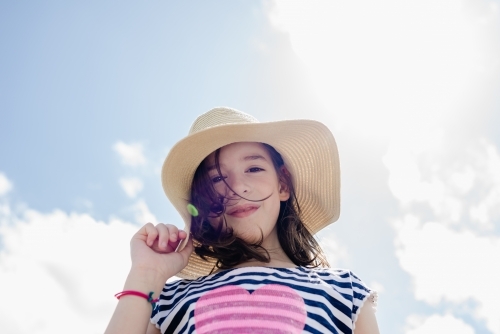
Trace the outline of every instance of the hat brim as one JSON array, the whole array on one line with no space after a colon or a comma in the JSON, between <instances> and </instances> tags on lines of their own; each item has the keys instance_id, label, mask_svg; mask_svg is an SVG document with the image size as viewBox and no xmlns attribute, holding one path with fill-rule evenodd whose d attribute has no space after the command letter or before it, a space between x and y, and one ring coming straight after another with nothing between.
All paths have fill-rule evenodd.
<instances>
[{"instance_id":1,"label":"hat brim","mask_svg":"<svg viewBox=\"0 0 500 334\"><path fill-rule=\"evenodd\" d=\"M221 125L203 130L188 136L177 143L171 150L166 158L162 168L162 184L166 195L184 220L185 230L189 234L191 223L191 216L187 208L190 197L190 191L194 174L200 163L211 153L217 149L226 145L237 142L261 142L273 146L281 155L287 168L291 175L299 205L301 209L301 219L311 233L315 233L338 219L340 212L340 170L337 146L334 137L328 128L322 123L311 120L287 120L283 121L260 123L230 124ZM203 260L193 252L187 266L177 276L184 278L195 278L209 274L215 263ZM183 248L187 241L186 239L178 248Z\"/></svg>"}]
</instances>

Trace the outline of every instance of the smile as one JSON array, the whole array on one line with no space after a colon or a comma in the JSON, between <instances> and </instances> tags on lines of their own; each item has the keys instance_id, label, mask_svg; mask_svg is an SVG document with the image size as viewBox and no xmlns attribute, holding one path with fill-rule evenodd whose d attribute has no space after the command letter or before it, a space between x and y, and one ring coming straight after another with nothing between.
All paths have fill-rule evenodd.
<instances>
[{"instance_id":1,"label":"smile","mask_svg":"<svg viewBox=\"0 0 500 334\"><path fill-rule=\"evenodd\" d=\"M238 206L234 208L231 209L227 214L233 217L241 218L246 217L254 213L259 207L254 205L245 205L243 206Z\"/></svg>"}]
</instances>

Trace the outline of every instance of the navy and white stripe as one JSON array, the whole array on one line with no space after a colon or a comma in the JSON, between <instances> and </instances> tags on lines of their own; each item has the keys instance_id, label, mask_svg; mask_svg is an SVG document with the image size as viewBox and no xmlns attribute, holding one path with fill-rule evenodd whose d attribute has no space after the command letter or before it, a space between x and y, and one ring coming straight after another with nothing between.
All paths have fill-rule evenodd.
<instances>
[{"instance_id":1,"label":"navy and white stripe","mask_svg":"<svg viewBox=\"0 0 500 334\"><path fill-rule=\"evenodd\" d=\"M303 331L305 333L352 333L359 310L368 297L374 294L361 280L348 270L321 268L285 268L246 267L231 269L193 280L181 280L166 284L160 296L160 300L152 315L151 321L164 333L196 333L194 311L197 300L207 292L217 288L229 285L238 286L245 289L250 293L266 285L277 284L289 287L299 294L304 300L307 316Z\"/></svg>"}]
</instances>

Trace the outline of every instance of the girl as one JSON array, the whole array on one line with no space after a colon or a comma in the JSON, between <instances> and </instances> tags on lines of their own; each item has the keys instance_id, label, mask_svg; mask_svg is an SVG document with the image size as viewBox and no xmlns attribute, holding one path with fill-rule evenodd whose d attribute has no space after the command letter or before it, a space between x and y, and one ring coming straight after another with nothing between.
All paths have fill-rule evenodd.
<instances>
[{"instance_id":1,"label":"girl","mask_svg":"<svg viewBox=\"0 0 500 334\"><path fill-rule=\"evenodd\" d=\"M105 333L340 333L373 334L379 333L375 316L376 294L349 270L328 269L328 262L312 234L338 219L340 210L340 176L337 148L331 132L321 123L309 120L295 120L261 123L251 116L231 108L215 108L197 118L190 129L189 135L174 146L165 160L162 171L162 183L166 194L185 222L185 230L169 225L148 223L135 234L131 241L132 266L123 291L117 295L119 302ZM164 284L173 275L182 279Z\"/></svg>"}]
</instances>

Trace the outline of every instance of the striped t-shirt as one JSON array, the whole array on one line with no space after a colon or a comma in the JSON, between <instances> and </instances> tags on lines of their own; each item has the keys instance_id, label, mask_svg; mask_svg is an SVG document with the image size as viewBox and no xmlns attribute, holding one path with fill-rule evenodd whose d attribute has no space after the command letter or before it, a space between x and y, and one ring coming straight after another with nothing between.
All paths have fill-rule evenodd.
<instances>
[{"instance_id":1,"label":"striped t-shirt","mask_svg":"<svg viewBox=\"0 0 500 334\"><path fill-rule=\"evenodd\" d=\"M230 269L193 280L179 280L165 285L157 305L152 314L151 321L163 333L195 333L199 334L214 333L226 334L245 333L352 333L360 309L364 302L369 299L375 303L376 294L349 270L320 268L287 268L246 267Z\"/></svg>"}]
</instances>

